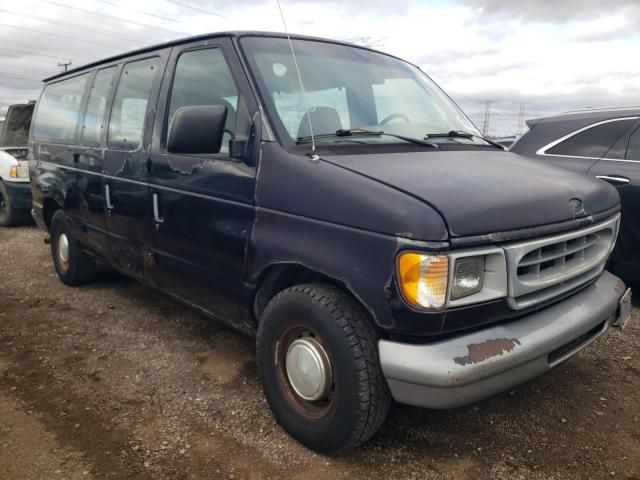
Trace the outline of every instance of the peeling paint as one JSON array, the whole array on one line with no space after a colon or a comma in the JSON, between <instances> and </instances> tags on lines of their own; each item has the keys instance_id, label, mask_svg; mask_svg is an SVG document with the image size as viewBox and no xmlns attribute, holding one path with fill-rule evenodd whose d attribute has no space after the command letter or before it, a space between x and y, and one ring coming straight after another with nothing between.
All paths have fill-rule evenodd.
<instances>
[{"instance_id":1,"label":"peeling paint","mask_svg":"<svg viewBox=\"0 0 640 480\"><path fill-rule=\"evenodd\" d=\"M476 344L470 344L467 346L468 350L468 354L463 357L454 357L454 362L460 365L476 364L511 351L518 345L520 345L520 341L515 338L509 339L504 338L500 339L495 339Z\"/></svg>"},{"instance_id":2,"label":"peeling paint","mask_svg":"<svg viewBox=\"0 0 640 480\"><path fill-rule=\"evenodd\" d=\"M173 171L179 173L183 175L192 175L195 171L203 166L205 162L205 159L201 158L177 157L169 156L168 159L169 168Z\"/></svg>"}]
</instances>

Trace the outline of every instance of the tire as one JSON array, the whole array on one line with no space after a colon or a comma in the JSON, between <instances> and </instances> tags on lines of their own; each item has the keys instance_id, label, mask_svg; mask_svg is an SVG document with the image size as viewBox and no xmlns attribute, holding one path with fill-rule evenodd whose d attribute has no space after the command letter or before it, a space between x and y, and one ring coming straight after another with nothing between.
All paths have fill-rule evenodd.
<instances>
[{"instance_id":1,"label":"tire","mask_svg":"<svg viewBox=\"0 0 640 480\"><path fill-rule=\"evenodd\" d=\"M12 207L10 199L4 183L0 180L0 226L8 227L17 225L23 218L23 212Z\"/></svg>"},{"instance_id":2,"label":"tire","mask_svg":"<svg viewBox=\"0 0 640 480\"><path fill-rule=\"evenodd\" d=\"M63 210L57 210L52 217L50 229L51 244L51 252L54 265L57 274L60 280L67 285L72 286L78 286L91 282L95 276L96 268L96 263L83 249L79 242L71 235L66 216ZM66 239L67 249L61 249L61 244Z\"/></svg>"},{"instance_id":3,"label":"tire","mask_svg":"<svg viewBox=\"0 0 640 480\"><path fill-rule=\"evenodd\" d=\"M266 398L276 419L287 432L308 448L322 453L335 454L354 448L374 435L385 420L390 405L391 397L379 363L376 333L365 310L338 287L322 284L305 284L286 289L274 297L265 310L260 322L257 339L257 363ZM320 345L319 353L324 350L331 374L330 388L321 381L322 398L311 400L304 399L293 385L290 374L296 371L296 363L289 369L288 362L294 343L315 348Z\"/></svg>"}]
</instances>

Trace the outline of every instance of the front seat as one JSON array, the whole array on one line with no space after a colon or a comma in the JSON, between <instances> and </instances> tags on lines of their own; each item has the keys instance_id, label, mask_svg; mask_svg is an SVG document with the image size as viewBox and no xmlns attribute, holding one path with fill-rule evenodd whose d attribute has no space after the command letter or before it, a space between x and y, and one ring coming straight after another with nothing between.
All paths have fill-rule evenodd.
<instances>
[{"instance_id":1,"label":"front seat","mask_svg":"<svg viewBox=\"0 0 640 480\"><path fill-rule=\"evenodd\" d=\"M298 137L307 137L311 135L311 132L309 126L309 117L311 120L314 134L322 134L333 133L343 128L339 114L336 109L329 107L319 106L313 108L302 117L298 132Z\"/></svg>"}]
</instances>

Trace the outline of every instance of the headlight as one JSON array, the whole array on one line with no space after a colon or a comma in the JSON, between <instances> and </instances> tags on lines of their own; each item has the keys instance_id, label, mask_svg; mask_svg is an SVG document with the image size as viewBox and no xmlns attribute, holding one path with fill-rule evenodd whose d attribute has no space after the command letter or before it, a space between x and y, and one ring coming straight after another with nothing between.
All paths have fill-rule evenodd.
<instances>
[{"instance_id":1,"label":"headlight","mask_svg":"<svg viewBox=\"0 0 640 480\"><path fill-rule=\"evenodd\" d=\"M449 262L447 255L427 255L410 252L405 252L398 257L398 281L404 298L411 306L426 308L441 308L445 305L446 299L449 272L448 267Z\"/></svg>"},{"instance_id":2,"label":"headlight","mask_svg":"<svg viewBox=\"0 0 640 480\"><path fill-rule=\"evenodd\" d=\"M450 299L454 300L465 297L479 292L482 290L484 278L484 269L485 261L484 256L469 257L459 258L455 260Z\"/></svg>"},{"instance_id":3,"label":"headlight","mask_svg":"<svg viewBox=\"0 0 640 480\"><path fill-rule=\"evenodd\" d=\"M16 166L11 166L9 172L9 176L12 178L28 178L29 176L28 166L26 165L18 165Z\"/></svg>"}]
</instances>

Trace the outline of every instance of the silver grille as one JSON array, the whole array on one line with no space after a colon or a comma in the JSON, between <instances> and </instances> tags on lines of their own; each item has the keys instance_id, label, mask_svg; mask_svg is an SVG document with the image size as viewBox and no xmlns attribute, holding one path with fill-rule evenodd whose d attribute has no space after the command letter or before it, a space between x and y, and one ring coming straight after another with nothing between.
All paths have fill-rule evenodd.
<instances>
[{"instance_id":1,"label":"silver grille","mask_svg":"<svg viewBox=\"0 0 640 480\"><path fill-rule=\"evenodd\" d=\"M580 286L599 275L603 270L609 255L613 248L618 231L620 215L619 214L601 223L563 234L549 236L539 239L512 244L504 247L507 261L508 277L508 299L510 307L514 309L521 309L549 299Z\"/></svg>"}]
</instances>

